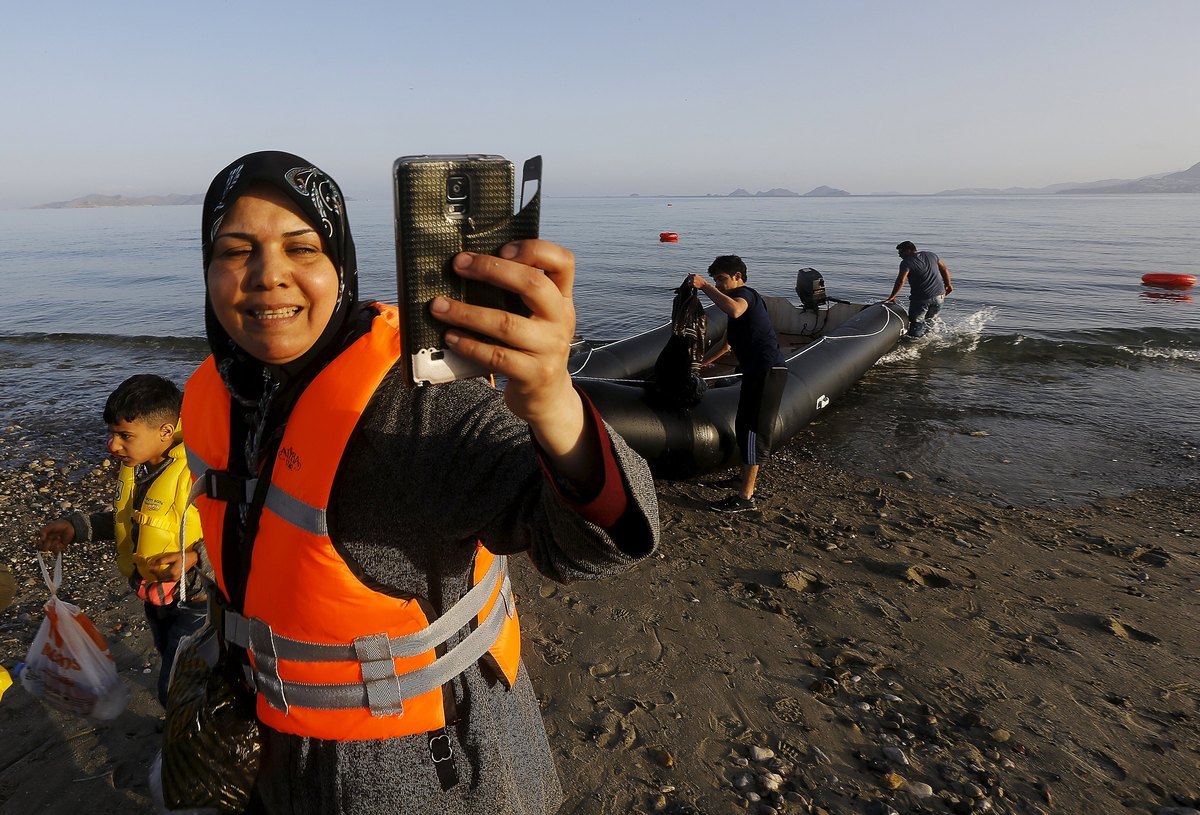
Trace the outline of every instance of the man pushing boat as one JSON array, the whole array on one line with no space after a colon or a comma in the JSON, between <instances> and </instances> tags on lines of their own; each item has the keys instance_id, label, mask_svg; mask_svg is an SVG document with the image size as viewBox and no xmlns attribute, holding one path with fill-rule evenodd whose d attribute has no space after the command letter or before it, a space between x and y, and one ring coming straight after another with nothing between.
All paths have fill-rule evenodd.
<instances>
[{"instance_id":1,"label":"man pushing boat","mask_svg":"<svg viewBox=\"0 0 1200 815\"><path fill-rule=\"evenodd\" d=\"M895 247L901 259L898 274L892 291L885 303L894 303L907 278L910 288L910 306L908 312L909 324L908 337L922 337L929 330L928 321L934 318L940 311L946 295L950 294L953 290L948 267L935 253L928 251L918 251L913 241L903 241Z\"/></svg>"}]
</instances>

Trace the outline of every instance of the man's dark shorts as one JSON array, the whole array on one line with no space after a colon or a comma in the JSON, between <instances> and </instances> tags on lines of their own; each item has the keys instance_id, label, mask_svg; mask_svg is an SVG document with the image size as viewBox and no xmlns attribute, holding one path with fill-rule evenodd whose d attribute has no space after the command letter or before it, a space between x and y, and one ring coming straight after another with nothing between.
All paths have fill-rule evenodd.
<instances>
[{"instance_id":1,"label":"man's dark shorts","mask_svg":"<svg viewBox=\"0 0 1200 815\"><path fill-rule=\"evenodd\" d=\"M740 396L735 421L735 433L743 464L760 465L766 462L770 452L763 443L759 441L759 429L758 424L764 389L770 368L763 371L743 374Z\"/></svg>"}]
</instances>

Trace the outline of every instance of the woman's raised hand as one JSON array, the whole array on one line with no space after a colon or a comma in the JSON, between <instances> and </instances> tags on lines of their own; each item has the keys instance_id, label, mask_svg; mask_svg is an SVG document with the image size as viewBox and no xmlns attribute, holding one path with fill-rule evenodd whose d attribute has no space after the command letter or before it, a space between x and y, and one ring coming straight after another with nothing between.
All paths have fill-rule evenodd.
<instances>
[{"instance_id":1,"label":"woman's raised hand","mask_svg":"<svg viewBox=\"0 0 1200 815\"><path fill-rule=\"evenodd\" d=\"M498 341L493 342L450 329L445 340L458 353L507 378L504 400L513 413L526 420L548 454L555 458L562 474L573 480L570 463L558 459L578 454L585 428L582 404L568 376L567 363L576 323L573 294L575 268L574 255L568 249L543 240L525 240L504 245L499 257L465 252L454 257L453 270L462 277L491 284L519 295L531 312L528 317L439 297L431 303L431 313L439 320Z\"/></svg>"}]
</instances>

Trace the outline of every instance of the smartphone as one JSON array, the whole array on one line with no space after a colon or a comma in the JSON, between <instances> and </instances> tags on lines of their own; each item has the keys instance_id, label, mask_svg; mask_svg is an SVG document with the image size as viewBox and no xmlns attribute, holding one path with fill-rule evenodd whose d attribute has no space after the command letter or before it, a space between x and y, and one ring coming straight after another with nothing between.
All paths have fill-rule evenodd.
<instances>
[{"instance_id":1,"label":"smartphone","mask_svg":"<svg viewBox=\"0 0 1200 815\"><path fill-rule=\"evenodd\" d=\"M468 155L418 155L401 157L394 162L395 233L399 303L402 338L401 354L408 385L435 384L488 374L480 365L455 353L445 342L444 335L449 326L433 318L428 305L436 295L525 315L529 312L517 295L484 283L464 279L451 270L452 257L463 251L495 255L506 243L538 237L541 182L541 156L525 161L521 193L532 183L537 189L514 213L515 175L513 163L499 155L473 154Z\"/></svg>"}]
</instances>

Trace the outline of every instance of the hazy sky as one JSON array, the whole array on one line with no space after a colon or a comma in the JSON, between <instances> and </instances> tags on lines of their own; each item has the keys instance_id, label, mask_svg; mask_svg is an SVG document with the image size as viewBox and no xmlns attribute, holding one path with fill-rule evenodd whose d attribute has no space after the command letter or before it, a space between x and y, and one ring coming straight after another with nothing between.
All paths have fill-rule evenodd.
<instances>
[{"instance_id":1,"label":"hazy sky","mask_svg":"<svg viewBox=\"0 0 1200 815\"><path fill-rule=\"evenodd\" d=\"M14 4L5 14L0 55L3 114L1 207L23 206L95 193L136 195L203 192L214 173L243 152L271 148L300 153L333 174L353 198L387 197L392 159L408 153L494 152L515 160L543 153L547 195L701 194L786 187L802 193L822 183L850 191L927 193L961 186L1031 186L1178 171L1200 161L1199 0L1095 0L739 2L396 2L287 3L229 0L196 3L64 1Z\"/></svg>"}]
</instances>

